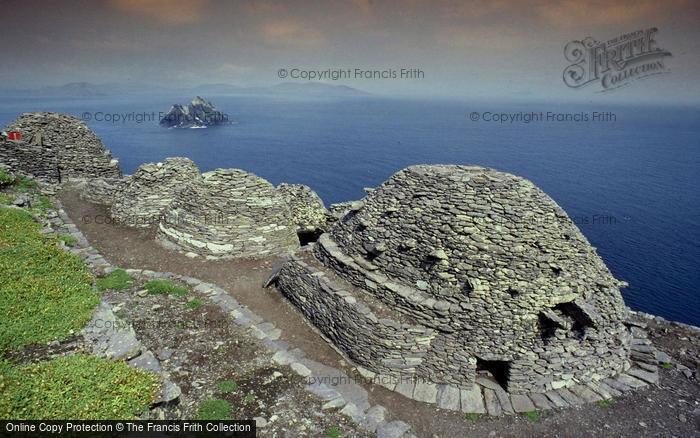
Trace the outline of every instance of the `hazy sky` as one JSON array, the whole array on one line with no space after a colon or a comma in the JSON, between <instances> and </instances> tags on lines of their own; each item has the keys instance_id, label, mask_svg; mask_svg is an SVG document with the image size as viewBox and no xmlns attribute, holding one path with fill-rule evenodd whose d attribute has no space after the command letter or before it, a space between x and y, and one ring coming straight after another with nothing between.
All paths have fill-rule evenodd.
<instances>
[{"instance_id":1,"label":"hazy sky","mask_svg":"<svg viewBox=\"0 0 700 438\"><path fill-rule=\"evenodd\" d=\"M536 1L498 0L460 1L371 1L290 1L136 0L82 1L0 0L1 88L19 88L79 82L131 82L187 86L209 83L226 83L236 85L268 85L279 83L278 69L381 69L419 68L425 77L413 80L388 79L328 81L379 93L472 97L505 96L570 99L700 101L700 0ZM562 52L565 43L590 36L602 41L649 26L658 28L657 44L674 55L665 61L672 73L646 79L614 93L594 93L595 88L572 90L563 84L562 71L568 64Z\"/></svg>"}]
</instances>

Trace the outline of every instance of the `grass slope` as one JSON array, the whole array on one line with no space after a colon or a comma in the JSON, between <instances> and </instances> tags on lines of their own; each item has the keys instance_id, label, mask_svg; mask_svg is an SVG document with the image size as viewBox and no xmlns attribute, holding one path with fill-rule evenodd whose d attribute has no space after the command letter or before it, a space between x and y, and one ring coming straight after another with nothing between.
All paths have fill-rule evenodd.
<instances>
[{"instance_id":1,"label":"grass slope","mask_svg":"<svg viewBox=\"0 0 700 438\"><path fill-rule=\"evenodd\" d=\"M3 395L0 399L0 418L57 420L64 419L135 419L147 410L160 385L159 376L129 366L123 362L118 362L87 355L72 355L25 366L14 366L6 362L0 361L0 391Z\"/></svg>"},{"instance_id":2,"label":"grass slope","mask_svg":"<svg viewBox=\"0 0 700 438\"><path fill-rule=\"evenodd\" d=\"M92 277L82 260L61 250L56 244L56 238L42 235L39 226L27 212L22 210L0 207L0 316L0 353L10 348L15 349L34 343L43 343L56 339L64 339L73 332L77 333L87 324L100 298L92 290Z\"/></svg>"}]
</instances>

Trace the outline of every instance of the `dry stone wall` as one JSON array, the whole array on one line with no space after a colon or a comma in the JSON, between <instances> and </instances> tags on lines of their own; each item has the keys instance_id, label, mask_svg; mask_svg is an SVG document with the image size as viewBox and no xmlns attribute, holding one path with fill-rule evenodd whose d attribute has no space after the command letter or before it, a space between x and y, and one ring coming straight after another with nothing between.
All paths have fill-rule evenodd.
<instances>
[{"instance_id":1,"label":"dry stone wall","mask_svg":"<svg viewBox=\"0 0 700 438\"><path fill-rule=\"evenodd\" d=\"M117 178L121 177L118 161L112 158L111 153L105 148L98 136L76 117L55 113L42 112L38 113L25 113L4 128L4 132L19 131L22 135L21 141L11 141L4 137L0 141L0 160L13 170L43 180L56 183L69 178L94 178L98 177Z\"/></svg>"},{"instance_id":2,"label":"dry stone wall","mask_svg":"<svg viewBox=\"0 0 700 438\"><path fill-rule=\"evenodd\" d=\"M430 328L391 319L380 313L375 312L367 305L358 301L351 289L342 289L307 255L303 255L294 258L294 263L285 264L279 280L282 288L286 290L294 289L294 293L287 295L317 327L325 327L323 332L338 348L347 353L354 362L364 364L373 364L373 370L388 376L398 377L402 374L414 373L416 368L420 364L437 332Z\"/></svg>"},{"instance_id":3,"label":"dry stone wall","mask_svg":"<svg viewBox=\"0 0 700 438\"><path fill-rule=\"evenodd\" d=\"M278 191L290 209L293 223L296 225L298 232L312 232L318 230L326 230L329 224L331 218L320 197L308 186L299 184L292 184L282 183L277 186Z\"/></svg>"},{"instance_id":4,"label":"dry stone wall","mask_svg":"<svg viewBox=\"0 0 700 438\"><path fill-rule=\"evenodd\" d=\"M114 202L117 193L121 192L128 183L129 177L123 178L94 178L86 180L80 192L81 199L96 204L111 206Z\"/></svg>"},{"instance_id":5,"label":"dry stone wall","mask_svg":"<svg viewBox=\"0 0 700 438\"><path fill-rule=\"evenodd\" d=\"M359 365L378 373L407 376L467 388L482 374L488 374L512 394L543 392L586 382L595 382L625 371L629 366L630 333L624 322L628 314L619 291L621 283L615 280L588 242L558 205L527 180L490 169L464 166L415 166L400 171L345 214L343 218L313 246L314 259L333 280L335 287L317 285L320 274L314 273L294 258L282 269L278 281L280 289L307 314L323 333ZM334 309L334 323L315 315L327 306L329 290L353 291L353 299L361 303L376 300L394 312L393 321L407 318L419 327L432 333L426 350L416 354L379 329L374 332L373 343L346 341L369 336L360 328L368 323L353 310ZM386 347L399 351L402 361L381 361Z\"/></svg>"},{"instance_id":6,"label":"dry stone wall","mask_svg":"<svg viewBox=\"0 0 700 438\"><path fill-rule=\"evenodd\" d=\"M298 248L299 244L290 210L283 197L269 182L250 173L237 169L218 169L204 174L203 178L185 186L166 211L158 227L157 239L162 243L193 255L203 255L212 258L233 258L237 257L252 258L288 252Z\"/></svg>"},{"instance_id":7,"label":"dry stone wall","mask_svg":"<svg viewBox=\"0 0 700 438\"><path fill-rule=\"evenodd\" d=\"M118 222L128 226L143 228L148 228L157 225L166 208L183 188L194 182L201 181L201 176L197 167L192 161L186 158L176 157L167 159L162 163L150 163L142 165L123 185L114 195L111 210L111 216Z\"/></svg>"}]
</instances>

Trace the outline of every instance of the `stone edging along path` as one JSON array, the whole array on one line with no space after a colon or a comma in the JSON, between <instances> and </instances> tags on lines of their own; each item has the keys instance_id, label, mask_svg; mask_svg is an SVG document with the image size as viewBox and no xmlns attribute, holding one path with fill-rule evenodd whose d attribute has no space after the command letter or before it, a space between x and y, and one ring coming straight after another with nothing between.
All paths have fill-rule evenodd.
<instances>
[{"instance_id":1,"label":"stone edging along path","mask_svg":"<svg viewBox=\"0 0 700 438\"><path fill-rule=\"evenodd\" d=\"M290 367L294 372L307 380L306 390L318 397L324 402L322 409L340 409L340 413L347 416L360 427L381 437L414 437L410 425L402 421L387 421L387 408L378 404L372 405L364 388L342 371L307 358L302 350L290 348L288 344L280 339L282 332L272 323L266 321L236 300L222 288L195 278L167 272L156 272L148 270L126 269L127 274L141 280L160 278L183 282L207 297L231 317L231 322L248 329L251 335L259 340L273 354L272 359L277 364ZM163 384L154 404L172 403L180 396L181 390L161 368L158 359L138 341L134 328L116 316L110 304L102 300L95 313L92 320L82 332L83 336L93 344L93 352L99 355L126 360L132 366L159 373L163 379ZM49 220L53 228L46 232L60 231L72 236L79 242L73 247L67 247L68 251L81 257L95 272L108 274L116 269L93 247L64 211L58 199L52 199L58 214Z\"/></svg>"},{"instance_id":2,"label":"stone edging along path","mask_svg":"<svg viewBox=\"0 0 700 438\"><path fill-rule=\"evenodd\" d=\"M649 340L642 324L632 327L631 360L632 366L620 375L597 382L554 389L546 393L521 395L508 393L491 380L478 377L474 392L446 385L436 385L424 382L399 382L387 376L380 376L358 366L358 371L363 378L413 399L436 404L439 408L457 411L497 415L574 406L611 398L648 385L658 383L658 353ZM412 436L409 425L402 421L385 421L387 409L380 405L371 406L365 389L342 371L307 358L302 350L292 348L285 342L280 340L281 330L272 323L265 321L218 286L194 278L166 272L127 269L128 274L141 279L166 278L183 282L208 297L231 317L233 322L249 330L273 354L272 360L280 365L287 365L310 383L305 389L324 400L324 409L337 408L363 428L384 437ZM80 256L97 271L108 273L115 269L88 241L63 210L59 201L54 199L59 216L53 220L54 225L77 239L79 244L68 250ZM129 359L129 352L141 347L132 330L117 339L107 338L104 332L97 333L94 328L85 333L97 341L101 353ZM129 364L162 373L157 360L151 352L141 349L141 354L130 359ZM166 403L176 399L181 391L164 374L164 386L157 402ZM117 320L108 304L103 302L94 317L108 321ZM632 312L648 319L650 315Z\"/></svg>"}]
</instances>

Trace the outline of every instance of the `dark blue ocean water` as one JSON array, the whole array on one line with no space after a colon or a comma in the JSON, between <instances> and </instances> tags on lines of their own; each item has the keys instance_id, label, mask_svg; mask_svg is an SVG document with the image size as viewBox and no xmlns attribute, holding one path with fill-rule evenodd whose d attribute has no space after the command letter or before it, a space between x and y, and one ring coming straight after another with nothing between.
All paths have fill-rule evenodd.
<instances>
[{"instance_id":1,"label":"dark blue ocean water","mask_svg":"<svg viewBox=\"0 0 700 438\"><path fill-rule=\"evenodd\" d=\"M630 307L700 326L700 183L700 109L691 107L665 107L560 105L541 103L430 101L382 98L300 99L243 96L239 97L205 96L236 121L234 125L210 129L172 130L158 128L157 121L114 123L91 120L88 124L120 160L124 172L131 173L143 162L158 161L170 156L188 156L204 171L220 167L235 167L249 170L273 182L307 183L328 203L362 198L364 187L378 185L396 171L408 165L420 163L471 163L495 168L528 178L550 195L571 215L617 277L631 284L622 292ZM173 103L188 101L192 96L140 98L64 100L6 99L0 102L0 125L5 125L23 111L47 110L65 112L79 116L84 112L124 113L163 112ZM550 122L514 123L474 122L468 117L473 110L515 113L522 111L578 113L609 110L616 115L616 122Z\"/></svg>"}]
</instances>

